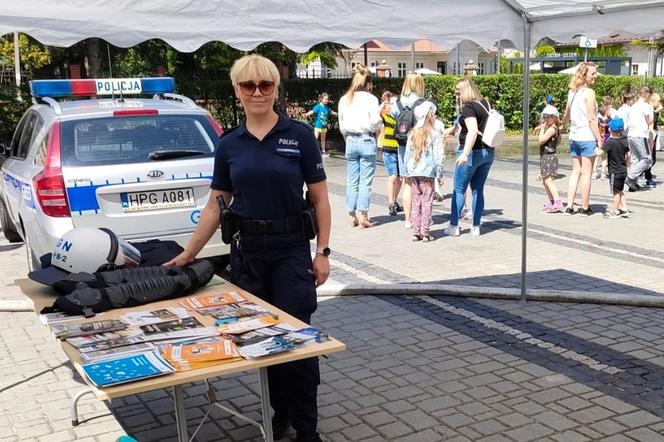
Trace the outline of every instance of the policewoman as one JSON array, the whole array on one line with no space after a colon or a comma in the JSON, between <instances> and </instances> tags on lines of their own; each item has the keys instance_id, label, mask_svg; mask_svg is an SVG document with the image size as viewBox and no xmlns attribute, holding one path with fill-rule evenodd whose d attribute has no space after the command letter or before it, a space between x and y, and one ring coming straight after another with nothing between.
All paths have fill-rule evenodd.
<instances>
[{"instance_id":1,"label":"policewoman","mask_svg":"<svg viewBox=\"0 0 664 442\"><path fill-rule=\"evenodd\" d=\"M280 77L276 66L267 58L257 55L247 55L235 61L229 74L237 96L247 116L241 124L223 134L216 151L211 193L196 230L184 252L165 265L185 265L191 262L219 227L220 210L216 198L221 195L236 217L239 231L231 245L231 281L308 324L317 306L315 287L325 282L329 275L329 242L331 215L325 174L319 149L311 127L276 113L273 108L277 95ZM274 414L272 421L275 439L283 438L290 422L297 433L297 441L318 441L317 424L317 390L320 380L317 357L268 367L270 399ZM314 209L318 227L317 246L314 260L303 229L302 213L306 207L303 191L305 183Z\"/></svg>"}]
</instances>

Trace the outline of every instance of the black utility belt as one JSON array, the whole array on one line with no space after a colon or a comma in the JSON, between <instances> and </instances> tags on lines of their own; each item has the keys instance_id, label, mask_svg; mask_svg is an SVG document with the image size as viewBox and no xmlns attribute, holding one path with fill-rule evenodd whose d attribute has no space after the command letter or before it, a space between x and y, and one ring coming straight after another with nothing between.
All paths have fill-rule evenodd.
<instances>
[{"instance_id":1,"label":"black utility belt","mask_svg":"<svg viewBox=\"0 0 664 442\"><path fill-rule=\"evenodd\" d=\"M253 234L272 234L302 232L303 228L302 216L288 218L268 220L249 219L239 218L236 221L237 228L240 233Z\"/></svg>"}]
</instances>

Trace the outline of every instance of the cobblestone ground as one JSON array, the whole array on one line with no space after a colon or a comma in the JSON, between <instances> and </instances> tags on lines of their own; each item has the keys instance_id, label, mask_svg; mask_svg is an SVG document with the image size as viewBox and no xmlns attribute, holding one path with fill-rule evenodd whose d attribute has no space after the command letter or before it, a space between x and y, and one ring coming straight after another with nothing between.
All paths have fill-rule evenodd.
<instances>
[{"instance_id":1,"label":"cobblestone ground","mask_svg":"<svg viewBox=\"0 0 664 442\"><path fill-rule=\"evenodd\" d=\"M661 309L587 304L529 303L436 296L388 296L377 294L321 299L313 322L347 344L348 351L321 360L320 429L326 441L540 441L551 440L664 441L664 317ZM376 283L436 281L479 286L518 287L520 237L518 195L519 164L498 161L488 186L487 223L481 237L441 238L439 231L447 216L449 201L437 206L434 243L412 244L401 223L380 213L385 205L384 176L377 174L374 217L381 225L364 231L345 227L343 209L343 162L336 157L328 160L332 204L335 212L332 267L334 284L371 281ZM69 400L85 386L33 313L0 313L0 441L112 441L125 432L142 441L176 440L170 391L160 390L105 403L86 396L79 404L81 426L70 427ZM595 217L583 218L544 215L532 210L532 229L529 283L543 288L663 295L661 234L662 188L632 196L633 219L614 222ZM210 380L223 403L259 419L256 373ZM213 408L196 441L260 440L258 430ZM13 280L26 275L24 250L0 238L0 299L21 299ZM202 382L186 387L186 405L191 434L208 409ZM542 199L534 177L529 193L532 207Z\"/></svg>"}]
</instances>

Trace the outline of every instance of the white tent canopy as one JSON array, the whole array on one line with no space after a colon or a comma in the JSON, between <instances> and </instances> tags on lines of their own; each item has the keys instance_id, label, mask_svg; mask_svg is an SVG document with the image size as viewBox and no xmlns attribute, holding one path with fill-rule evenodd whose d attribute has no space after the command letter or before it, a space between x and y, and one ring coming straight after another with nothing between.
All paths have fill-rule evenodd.
<instances>
[{"instance_id":1,"label":"white tent canopy","mask_svg":"<svg viewBox=\"0 0 664 442\"><path fill-rule=\"evenodd\" d=\"M577 35L585 35L593 38L620 31L637 32L645 36L661 30L661 19L664 15L664 0L474 0L466 2L455 0L415 0L406 4L401 0L246 0L239 1L219 0L76 0L31 0L27 1L5 1L0 12L0 35L16 32L25 33L48 45L67 46L90 37L100 37L117 46L129 47L150 39L162 39L179 51L193 51L209 41L222 41L238 49L249 50L266 41L279 41L295 51L303 52L318 42L332 41L356 48L372 39L379 39L389 45L403 46L419 39L429 39L441 47L451 47L467 38L488 49L498 40L508 40L525 52L524 66L530 66L531 43L547 37L557 40L567 40ZM521 286L522 300L526 295L527 234L528 136L528 118L523 121L522 217ZM529 68L524 73L523 115L529 115Z\"/></svg>"},{"instance_id":2,"label":"white tent canopy","mask_svg":"<svg viewBox=\"0 0 664 442\"><path fill-rule=\"evenodd\" d=\"M441 73L427 68L420 68L415 70L416 73L426 76L429 75L442 75Z\"/></svg>"},{"instance_id":3,"label":"white tent canopy","mask_svg":"<svg viewBox=\"0 0 664 442\"><path fill-rule=\"evenodd\" d=\"M334 41L355 48L375 37L390 45L406 45L417 39L430 39L440 46L452 47L466 38L488 49L499 39L511 40L518 48L524 48L523 15L531 22L531 41L537 42L543 37L566 40L580 34L596 37L616 31L636 31L646 34L659 30L664 12L664 2L656 0L475 0L466 3L453 0L416 0L405 6L403 1L385 0L378 2L370 0L246 0L118 0L112 3L105 0L32 0L4 2L0 15L0 35L21 31L48 45L69 46L88 37L100 37L117 46L128 47L153 38L162 39L178 50L189 52L210 41L222 41L238 49L249 50L266 41L279 41L294 50L301 52L322 41Z\"/></svg>"}]
</instances>

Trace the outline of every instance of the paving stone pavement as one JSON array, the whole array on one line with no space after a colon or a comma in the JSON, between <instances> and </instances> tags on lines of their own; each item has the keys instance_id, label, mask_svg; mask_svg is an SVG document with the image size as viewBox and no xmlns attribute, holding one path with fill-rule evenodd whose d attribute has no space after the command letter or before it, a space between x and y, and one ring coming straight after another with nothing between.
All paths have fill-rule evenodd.
<instances>
[{"instance_id":1,"label":"paving stone pavement","mask_svg":"<svg viewBox=\"0 0 664 442\"><path fill-rule=\"evenodd\" d=\"M587 304L529 303L437 296L388 296L376 295L321 298L313 322L347 344L348 351L321 360L322 382L319 401L320 431L328 441L573 441L596 440L664 441L664 316L661 309ZM412 244L401 223L379 213L385 205L384 173L379 165L374 190L374 217L381 225L365 231L346 227L343 210L343 161L333 157L327 161L334 216L332 284L360 282L432 282L480 286L518 287L520 239L519 164L508 161L498 161L488 186L488 225L481 237L440 238L440 230L448 213L449 201L437 207L435 233L437 240L429 244ZM106 403L85 396L79 403L80 427L70 426L69 401L84 385L50 335L31 312L0 313L0 441L113 441L126 432L141 441L175 441L175 426L170 392L162 389ZM587 218L548 216L532 209L532 232L529 281L534 287L663 295L664 285L660 262L664 247L661 241L662 189L631 196L634 218L612 222L597 216ZM250 373L211 380L219 399L255 419L260 419L257 374ZM261 440L257 430L215 408L195 439L201 441ZM21 299L13 280L26 275L25 251L0 238L0 299ZM207 410L203 383L193 383L184 390L191 433ZM542 202L533 174L529 200L534 208Z\"/></svg>"}]
</instances>

